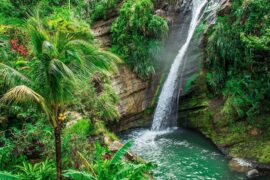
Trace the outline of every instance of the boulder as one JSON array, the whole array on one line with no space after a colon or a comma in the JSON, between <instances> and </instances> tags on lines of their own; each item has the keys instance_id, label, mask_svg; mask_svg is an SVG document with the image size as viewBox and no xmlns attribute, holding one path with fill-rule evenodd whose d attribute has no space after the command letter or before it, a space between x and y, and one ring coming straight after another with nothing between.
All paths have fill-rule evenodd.
<instances>
[{"instance_id":1,"label":"boulder","mask_svg":"<svg viewBox=\"0 0 270 180\"><path fill-rule=\"evenodd\" d=\"M259 175L259 171L257 169L253 169L249 171L246 173L246 175L248 179L252 179L258 177Z\"/></svg>"},{"instance_id":2,"label":"boulder","mask_svg":"<svg viewBox=\"0 0 270 180\"><path fill-rule=\"evenodd\" d=\"M229 165L229 167L232 171L239 172L241 173L250 171L252 168L251 164L241 159L236 158L232 158L234 159L230 160Z\"/></svg>"}]
</instances>

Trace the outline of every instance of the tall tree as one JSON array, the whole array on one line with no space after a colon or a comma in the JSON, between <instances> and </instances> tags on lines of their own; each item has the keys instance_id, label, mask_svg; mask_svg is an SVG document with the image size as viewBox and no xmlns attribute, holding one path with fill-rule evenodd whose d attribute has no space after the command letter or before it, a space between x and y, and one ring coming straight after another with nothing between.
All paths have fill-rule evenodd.
<instances>
[{"instance_id":1,"label":"tall tree","mask_svg":"<svg viewBox=\"0 0 270 180\"><path fill-rule=\"evenodd\" d=\"M99 49L94 46L94 41L88 26L84 26L80 21L70 19L69 21L63 20L43 21L38 16L29 18L26 28L27 33L30 39L31 49L34 63L31 72L27 76L16 70L6 64L0 62L0 87L9 87L9 90L2 96L1 101L8 104L13 103L18 103L37 104L47 117L54 130L57 174L57 180L61 179L62 166L61 165L61 127L64 119L63 116L66 107L72 99L74 95L72 93L80 84L80 82L87 80L90 74L99 71L104 71L108 72L117 70L116 62L120 62L119 58L111 53Z\"/></svg>"}]
</instances>

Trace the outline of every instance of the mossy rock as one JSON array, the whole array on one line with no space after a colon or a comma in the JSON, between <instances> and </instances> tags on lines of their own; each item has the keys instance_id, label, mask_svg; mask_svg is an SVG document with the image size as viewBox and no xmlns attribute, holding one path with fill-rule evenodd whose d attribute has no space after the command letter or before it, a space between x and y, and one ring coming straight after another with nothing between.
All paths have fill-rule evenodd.
<instances>
[{"instance_id":1,"label":"mossy rock","mask_svg":"<svg viewBox=\"0 0 270 180\"><path fill-rule=\"evenodd\" d=\"M188 92L180 98L179 112L180 112L179 122L182 126L198 130L213 141L217 146L223 148L229 156L242 158L250 160L254 162L266 165L270 165L270 133L265 128L266 125L260 125L260 122L266 122L260 120L254 125L250 125L248 121L244 119L229 119L223 115L222 110L226 101L221 97L216 97L213 99L209 98L204 74L200 72L190 85ZM260 119L265 119L270 115L263 115L263 117L257 117Z\"/></svg>"}]
</instances>

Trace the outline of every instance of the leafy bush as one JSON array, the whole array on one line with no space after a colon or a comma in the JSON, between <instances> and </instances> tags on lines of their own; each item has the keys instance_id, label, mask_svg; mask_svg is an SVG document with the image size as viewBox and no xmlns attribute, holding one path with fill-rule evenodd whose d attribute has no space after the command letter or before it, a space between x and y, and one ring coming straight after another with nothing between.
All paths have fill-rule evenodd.
<instances>
[{"instance_id":1,"label":"leafy bush","mask_svg":"<svg viewBox=\"0 0 270 180\"><path fill-rule=\"evenodd\" d=\"M12 170L14 165L20 163L28 158L33 159L43 158L45 154L46 155L51 157L53 153L53 146L52 135L50 126L46 125L47 124L43 122L47 119L35 119L37 122L22 122L17 121L9 122L9 128L6 130L1 132L2 136L0 140L1 143L0 148L0 166L2 170Z\"/></svg>"},{"instance_id":2,"label":"leafy bush","mask_svg":"<svg viewBox=\"0 0 270 180\"><path fill-rule=\"evenodd\" d=\"M145 78L149 77L155 73L154 60L156 56L160 51L161 41L166 35L168 31L168 27L166 21L162 18L158 16L153 15L154 6L151 0L127 0L123 5L120 10L120 15L113 24L111 29L112 33L112 44L113 42L112 51L122 56L126 62L140 77Z\"/></svg>"},{"instance_id":3,"label":"leafy bush","mask_svg":"<svg viewBox=\"0 0 270 180\"><path fill-rule=\"evenodd\" d=\"M91 10L90 14L92 22L93 21L97 20L101 18L106 19L109 11L110 10L116 7L119 1L120 0L93 0L90 5Z\"/></svg>"}]
</instances>

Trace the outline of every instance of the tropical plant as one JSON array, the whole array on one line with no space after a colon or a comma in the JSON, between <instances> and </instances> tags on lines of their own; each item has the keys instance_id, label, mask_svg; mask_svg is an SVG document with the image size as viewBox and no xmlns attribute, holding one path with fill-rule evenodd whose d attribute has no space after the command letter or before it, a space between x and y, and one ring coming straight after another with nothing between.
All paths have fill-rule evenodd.
<instances>
[{"instance_id":1,"label":"tropical plant","mask_svg":"<svg viewBox=\"0 0 270 180\"><path fill-rule=\"evenodd\" d=\"M82 154L78 152L81 161L85 168L85 170L81 171L70 169L65 172L64 176L75 180L80 179L91 179L100 180L107 179L105 180L124 179L146 179L150 178L145 174L149 171L154 167L151 163L142 164L140 163L134 163L127 161L123 161L123 156L127 153L128 149L132 146L133 142L128 140L112 157L106 148L105 149L98 144L96 144L96 156L93 162L88 161Z\"/></svg>"},{"instance_id":2,"label":"tropical plant","mask_svg":"<svg viewBox=\"0 0 270 180\"><path fill-rule=\"evenodd\" d=\"M90 33L87 25L83 25L79 20L68 21L62 20L51 22L41 20L37 13L36 17L29 18L26 29L30 39L30 47L33 57L33 61L31 71L27 76L2 62L0 64L1 86L11 88L2 96L1 101L8 104L13 103L25 103L28 105L37 104L46 116L54 130L56 162L57 166L57 179L61 179L61 128L65 119L64 114L66 110L66 106L73 100L73 92L80 86L80 82L88 79L90 73L98 71L116 71L117 68L115 62L120 62L119 58L111 53L96 48L93 44L93 38Z\"/></svg>"}]
</instances>

